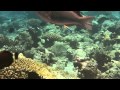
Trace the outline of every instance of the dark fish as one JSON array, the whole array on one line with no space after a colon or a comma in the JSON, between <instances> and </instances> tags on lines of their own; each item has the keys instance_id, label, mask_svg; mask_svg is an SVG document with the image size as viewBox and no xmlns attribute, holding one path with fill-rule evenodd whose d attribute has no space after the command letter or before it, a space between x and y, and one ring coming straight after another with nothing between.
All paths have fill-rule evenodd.
<instances>
[{"instance_id":1,"label":"dark fish","mask_svg":"<svg viewBox=\"0 0 120 90\"><path fill-rule=\"evenodd\" d=\"M85 16L81 15L79 11L37 11L38 14L41 18L42 19L47 22L53 23L54 24L63 25L67 25L67 26L71 25L75 25L79 26L84 29L92 30L92 26L91 22L94 17L90 16Z\"/></svg>"},{"instance_id":2,"label":"dark fish","mask_svg":"<svg viewBox=\"0 0 120 90\"><path fill-rule=\"evenodd\" d=\"M4 69L2 68L10 66L13 62L14 61L13 58L13 54L11 52L7 51L3 51L1 52L0 53L0 69Z\"/></svg>"}]
</instances>

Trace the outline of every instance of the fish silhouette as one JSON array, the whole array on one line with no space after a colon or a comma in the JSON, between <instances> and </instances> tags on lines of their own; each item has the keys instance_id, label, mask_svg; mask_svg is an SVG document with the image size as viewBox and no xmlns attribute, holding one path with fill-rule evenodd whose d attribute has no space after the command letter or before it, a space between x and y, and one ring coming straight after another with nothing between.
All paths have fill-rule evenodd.
<instances>
[{"instance_id":1,"label":"fish silhouette","mask_svg":"<svg viewBox=\"0 0 120 90\"><path fill-rule=\"evenodd\" d=\"M7 51L1 51L0 54L0 69L4 69L2 68L10 66L13 62L15 60L13 58L13 54L11 52Z\"/></svg>"},{"instance_id":2,"label":"fish silhouette","mask_svg":"<svg viewBox=\"0 0 120 90\"><path fill-rule=\"evenodd\" d=\"M80 27L81 28L89 30L92 30L92 21L94 17L92 16L84 16L78 11L37 11L37 13L41 19L42 19L47 22L59 25L65 25L69 26L72 25L76 25Z\"/></svg>"}]
</instances>

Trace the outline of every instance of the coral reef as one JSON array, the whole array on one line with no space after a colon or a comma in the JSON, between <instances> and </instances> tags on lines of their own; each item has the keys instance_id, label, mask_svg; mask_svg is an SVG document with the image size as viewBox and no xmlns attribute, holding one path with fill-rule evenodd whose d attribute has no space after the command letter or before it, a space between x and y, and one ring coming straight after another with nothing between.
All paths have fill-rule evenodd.
<instances>
[{"instance_id":1,"label":"coral reef","mask_svg":"<svg viewBox=\"0 0 120 90\"><path fill-rule=\"evenodd\" d=\"M34 78L30 76L33 75L31 76L35 76L34 80L35 79L38 78L39 75L39 80L40 78L49 79L65 78L58 74L58 71L53 70L53 69L45 64L38 62L29 58L26 58L21 54L20 53L18 59L13 62L11 66L10 64L10 66L0 70L0 78L3 79L22 79L20 78L25 79L29 79L31 78L29 77ZM38 76L35 75L34 73L35 71L37 75L38 74ZM28 73L31 72L32 72L32 73Z\"/></svg>"},{"instance_id":2,"label":"coral reef","mask_svg":"<svg viewBox=\"0 0 120 90\"><path fill-rule=\"evenodd\" d=\"M72 78L89 79L119 79L120 77L120 69L119 71L120 65L120 23L119 12L105 11L90 11L92 12L86 11L87 12L83 11L84 15L91 15L95 16L95 18L92 23L93 25L93 30L89 31L87 31L78 27L74 25L65 27L43 22L32 12L25 11L25 12L18 13L20 12L8 12L0 13L0 51L10 51L10 53L6 52L0 53L0 68L1 66L0 74L0 78L7 79L50 79L69 78L74 79ZM23 52L24 56L20 54L18 54ZM7 58L5 54L9 55L8 56ZM10 57L13 56L13 59ZM13 53L15 54L10 54ZM9 60L9 65L8 63Z\"/></svg>"}]
</instances>

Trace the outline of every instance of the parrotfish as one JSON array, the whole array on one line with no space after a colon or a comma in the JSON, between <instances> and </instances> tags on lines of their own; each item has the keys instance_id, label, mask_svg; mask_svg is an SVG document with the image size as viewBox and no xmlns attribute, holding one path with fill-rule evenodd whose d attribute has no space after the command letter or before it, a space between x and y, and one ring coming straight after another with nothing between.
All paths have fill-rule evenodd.
<instances>
[{"instance_id":1,"label":"parrotfish","mask_svg":"<svg viewBox=\"0 0 120 90\"><path fill-rule=\"evenodd\" d=\"M76 25L80 27L81 28L89 30L92 30L92 21L94 17L92 16L84 16L78 11L37 11L38 16L45 21L51 23L59 25L65 25L69 26L72 25Z\"/></svg>"}]
</instances>

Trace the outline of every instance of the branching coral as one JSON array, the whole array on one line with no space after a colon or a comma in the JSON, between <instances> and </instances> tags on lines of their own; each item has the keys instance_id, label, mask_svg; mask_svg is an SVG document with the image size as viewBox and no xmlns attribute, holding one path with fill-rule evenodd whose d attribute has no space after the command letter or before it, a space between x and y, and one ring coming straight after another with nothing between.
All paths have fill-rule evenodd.
<instances>
[{"instance_id":1,"label":"branching coral","mask_svg":"<svg viewBox=\"0 0 120 90\"><path fill-rule=\"evenodd\" d=\"M112 60L112 62L106 66L110 67L109 68L106 72L102 73L101 76L103 79L119 79L120 77L120 68L119 70L120 66L120 62L118 61Z\"/></svg>"},{"instance_id":2,"label":"branching coral","mask_svg":"<svg viewBox=\"0 0 120 90\"><path fill-rule=\"evenodd\" d=\"M107 52L102 48L98 48L100 49L96 49L92 51L89 55L89 57L95 59L97 61L98 65L98 69L99 69L104 72L105 70L106 72L106 68L104 68L104 64L105 64L111 61L111 57L107 54L109 53Z\"/></svg>"},{"instance_id":3,"label":"branching coral","mask_svg":"<svg viewBox=\"0 0 120 90\"><path fill-rule=\"evenodd\" d=\"M120 30L120 21L116 21L118 22L114 22L114 24L109 26L108 29L109 31L116 34L117 35L119 35L120 33L119 28Z\"/></svg>"},{"instance_id":4,"label":"branching coral","mask_svg":"<svg viewBox=\"0 0 120 90\"><path fill-rule=\"evenodd\" d=\"M20 35L15 38L16 45L25 45L22 47L25 47L27 49L31 48L33 44L32 38L28 32L24 31L25 32L22 32L19 34Z\"/></svg>"},{"instance_id":5,"label":"branching coral","mask_svg":"<svg viewBox=\"0 0 120 90\"><path fill-rule=\"evenodd\" d=\"M2 49L3 50L5 50L15 52L20 52L18 53L25 51L25 47L24 47L21 45L15 45L14 47L14 44L10 46L8 45L4 45Z\"/></svg>"},{"instance_id":6,"label":"branching coral","mask_svg":"<svg viewBox=\"0 0 120 90\"><path fill-rule=\"evenodd\" d=\"M16 52L24 52L26 50L31 48L32 47L37 47L38 45L38 43L39 39L37 34L35 33L33 32L35 31L27 30L30 32L24 31L20 32L19 35L16 36L15 40L12 40L8 38L1 34L0 37L0 42L1 40L0 44L1 48L4 44L4 47L2 47L6 50L13 51L14 52L18 51Z\"/></svg>"},{"instance_id":7,"label":"branching coral","mask_svg":"<svg viewBox=\"0 0 120 90\"><path fill-rule=\"evenodd\" d=\"M36 59L42 62L48 64L46 65L50 65L56 62L53 58L56 56L51 52L46 49L43 50L45 51L40 51L40 48L39 50L35 50L36 54L34 55L34 59Z\"/></svg>"},{"instance_id":8,"label":"branching coral","mask_svg":"<svg viewBox=\"0 0 120 90\"><path fill-rule=\"evenodd\" d=\"M39 27L40 26L42 22L38 19L30 18L32 19L27 20L27 24L32 27L35 28Z\"/></svg>"},{"instance_id":9,"label":"branching coral","mask_svg":"<svg viewBox=\"0 0 120 90\"><path fill-rule=\"evenodd\" d=\"M12 42L13 41L7 38L7 37L2 34L0 34L0 47L1 47L5 45L9 45L11 41Z\"/></svg>"},{"instance_id":10,"label":"branching coral","mask_svg":"<svg viewBox=\"0 0 120 90\"><path fill-rule=\"evenodd\" d=\"M55 41L57 41L61 40L62 36L58 34L54 33L47 33L43 35L42 38L46 40L45 41L44 45L45 47L49 47L53 45Z\"/></svg>"}]
</instances>

